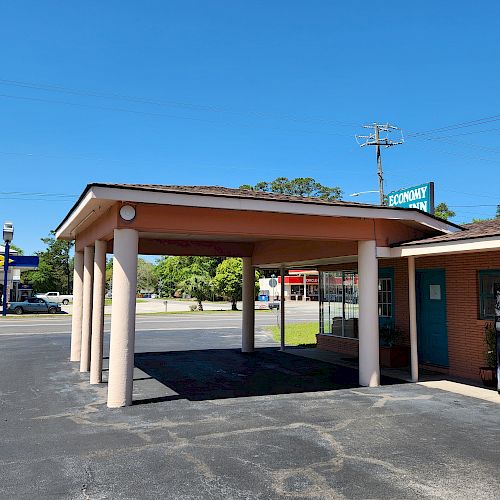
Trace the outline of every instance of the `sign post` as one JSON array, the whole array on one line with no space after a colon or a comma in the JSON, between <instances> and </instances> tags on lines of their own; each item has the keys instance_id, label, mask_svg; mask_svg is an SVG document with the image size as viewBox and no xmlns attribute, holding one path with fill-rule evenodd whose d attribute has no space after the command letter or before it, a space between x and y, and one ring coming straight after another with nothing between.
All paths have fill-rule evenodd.
<instances>
[{"instance_id":1,"label":"sign post","mask_svg":"<svg viewBox=\"0 0 500 500\"><path fill-rule=\"evenodd\" d=\"M278 282L276 279L276 278L275 274L272 274L271 278L269 281L269 285L272 289L272 295L273 293L272 301L272 305L274 305L276 295L275 294L275 287L277 286ZM276 308L276 321L278 326L279 326L278 317L278 311Z\"/></svg>"},{"instance_id":2,"label":"sign post","mask_svg":"<svg viewBox=\"0 0 500 500\"><path fill-rule=\"evenodd\" d=\"M8 287L8 278L9 258L9 254L10 242L6 240L5 244L4 261L4 276L3 287L2 310L2 316L7 316Z\"/></svg>"}]
</instances>

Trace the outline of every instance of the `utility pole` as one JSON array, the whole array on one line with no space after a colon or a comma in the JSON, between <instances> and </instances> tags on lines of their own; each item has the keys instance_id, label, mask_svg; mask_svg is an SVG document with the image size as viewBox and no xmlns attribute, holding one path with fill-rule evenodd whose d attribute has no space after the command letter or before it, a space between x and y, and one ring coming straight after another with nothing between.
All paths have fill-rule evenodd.
<instances>
[{"instance_id":1,"label":"utility pole","mask_svg":"<svg viewBox=\"0 0 500 500\"><path fill-rule=\"evenodd\" d=\"M363 125L363 128L369 129L373 129L373 132L368 135L356 135L356 140L361 147L370 146L375 146L376 150L377 166L380 201L380 205L385 205L384 183L381 152L381 146L388 148L389 147L399 145L404 143L404 141L401 129L388 123L384 125L374 123L370 125ZM396 141L391 140L388 136L389 133L398 131L400 135L400 139ZM380 132L387 133L386 137L380 137ZM364 142L360 142L360 138L364 140Z\"/></svg>"}]
</instances>

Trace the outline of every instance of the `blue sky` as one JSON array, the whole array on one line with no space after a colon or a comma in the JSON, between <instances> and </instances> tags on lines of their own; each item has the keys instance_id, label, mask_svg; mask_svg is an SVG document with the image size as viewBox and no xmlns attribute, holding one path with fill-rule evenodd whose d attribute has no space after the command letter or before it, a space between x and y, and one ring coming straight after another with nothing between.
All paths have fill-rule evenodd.
<instances>
[{"instance_id":1,"label":"blue sky","mask_svg":"<svg viewBox=\"0 0 500 500\"><path fill-rule=\"evenodd\" d=\"M377 189L375 154L373 148L360 149L353 137L364 123L388 121L401 126L407 137L406 144L383 152L387 191L432 180L436 183L436 199L457 207L456 223L493 215L499 200L500 129L500 119L412 138L412 134L500 114L499 91L500 4L496 1L344 2L320 1L92 1L27 1L3 3L0 30L0 157L4 181L0 190L0 217L15 222L15 242L30 253L43 247L39 239L55 228L75 200L68 197L10 193L44 193L78 195L87 183L96 181L177 184L214 184L232 186L285 176L313 176L324 184L341 186L348 200L350 192ZM356 200L376 203L376 193Z\"/></svg>"}]
</instances>

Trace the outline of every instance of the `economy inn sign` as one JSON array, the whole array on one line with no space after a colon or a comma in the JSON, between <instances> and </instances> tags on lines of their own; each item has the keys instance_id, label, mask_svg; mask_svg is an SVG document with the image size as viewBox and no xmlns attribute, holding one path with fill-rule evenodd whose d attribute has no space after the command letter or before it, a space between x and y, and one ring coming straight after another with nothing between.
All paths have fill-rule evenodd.
<instances>
[{"instance_id":1,"label":"economy inn sign","mask_svg":"<svg viewBox=\"0 0 500 500\"><path fill-rule=\"evenodd\" d=\"M388 204L389 206L409 208L416 208L428 213L434 214L434 183L432 182L427 183L391 192L387 196Z\"/></svg>"}]
</instances>

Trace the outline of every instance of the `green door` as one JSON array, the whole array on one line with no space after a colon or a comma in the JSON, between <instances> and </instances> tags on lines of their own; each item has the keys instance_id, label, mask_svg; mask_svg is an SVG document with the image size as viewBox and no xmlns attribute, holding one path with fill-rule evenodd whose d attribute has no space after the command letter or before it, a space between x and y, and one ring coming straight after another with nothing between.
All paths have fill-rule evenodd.
<instances>
[{"instance_id":1,"label":"green door","mask_svg":"<svg viewBox=\"0 0 500 500\"><path fill-rule=\"evenodd\" d=\"M419 360L426 363L443 366L448 366L448 344L447 323L446 304L445 271L442 269L434 269L430 270L417 270L416 276L417 292L417 317Z\"/></svg>"}]
</instances>

